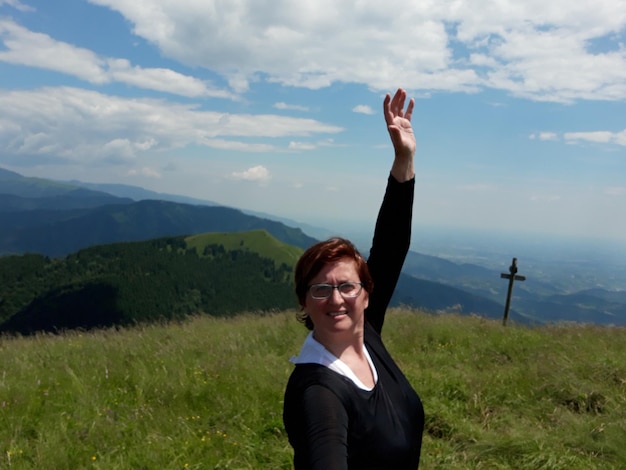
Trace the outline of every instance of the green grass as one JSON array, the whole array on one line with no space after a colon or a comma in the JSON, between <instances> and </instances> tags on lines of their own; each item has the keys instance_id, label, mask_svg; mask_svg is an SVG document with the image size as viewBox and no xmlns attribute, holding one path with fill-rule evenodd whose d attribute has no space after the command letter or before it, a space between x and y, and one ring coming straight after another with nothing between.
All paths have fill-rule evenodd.
<instances>
[{"instance_id":1,"label":"green grass","mask_svg":"<svg viewBox=\"0 0 626 470\"><path fill-rule=\"evenodd\" d=\"M213 244L223 245L226 250L247 250L275 260L277 266L283 263L289 266L294 266L301 255L303 251L302 249L279 241L265 230L260 229L241 232L213 232L194 235L185 238L188 248L195 248L200 256L205 246Z\"/></svg>"},{"instance_id":2,"label":"green grass","mask_svg":"<svg viewBox=\"0 0 626 470\"><path fill-rule=\"evenodd\" d=\"M232 318L195 317L184 323L29 338L0 338L0 469L290 469L291 451L282 426L282 395L291 366L287 359L298 351L307 330L295 320L295 311L265 316L243 315ZM427 420L421 469L619 469L626 463L626 330L584 326L550 326L533 329L472 317L436 316L404 310L391 311L384 330L386 344L424 401Z\"/></svg>"}]
</instances>

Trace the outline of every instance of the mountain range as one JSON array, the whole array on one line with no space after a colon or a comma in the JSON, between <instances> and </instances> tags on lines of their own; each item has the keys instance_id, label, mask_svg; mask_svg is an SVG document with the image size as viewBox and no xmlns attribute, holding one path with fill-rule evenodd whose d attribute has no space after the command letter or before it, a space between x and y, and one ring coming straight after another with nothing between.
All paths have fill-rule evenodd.
<instances>
[{"instance_id":1,"label":"mountain range","mask_svg":"<svg viewBox=\"0 0 626 470\"><path fill-rule=\"evenodd\" d=\"M75 181L63 182L28 177L0 168L0 256L35 253L54 258L68 257L80 250L101 245L132 242L213 232L230 233L262 230L281 243L303 249L332 231L265 214L245 212L239 209L221 206L212 202L153 192L127 185L100 185ZM393 300L394 304L424 309L435 312L456 312L502 318L507 285L494 270L472 264L459 264L441 258L410 251ZM565 293L551 285L530 280L515 284L510 321L529 323L561 321L591 322L606 325L626 325L626 292L612 292L601 289Z\"/></svg>"}]
</instances>

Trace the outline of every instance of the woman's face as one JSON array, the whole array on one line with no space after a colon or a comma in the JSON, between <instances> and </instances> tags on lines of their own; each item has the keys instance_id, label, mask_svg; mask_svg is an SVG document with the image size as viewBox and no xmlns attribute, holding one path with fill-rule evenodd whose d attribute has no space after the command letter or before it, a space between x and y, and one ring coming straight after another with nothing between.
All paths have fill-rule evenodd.
<instances>
[{"instance_id":1,"label":"woman's face","mask_svg":"<svg viewBox=\"0 0 626 470\"><path fill-rule=\"evenodd\" d=\"M364 324L364 312L368 305L369 293L363 288L357 297L343 297L338 289L333 289L330 297L323 299L312 299L310 292L307 292L304 308L314 325L314 334L317 340L321 342L327 337L331 338L336 335L348 335L352 333L362 332ZM337 285L347 282L360 282L355 263L352 259L346 258L326 265L311 281L310 284L326 284Z\"/></svg>"}]
</instances>

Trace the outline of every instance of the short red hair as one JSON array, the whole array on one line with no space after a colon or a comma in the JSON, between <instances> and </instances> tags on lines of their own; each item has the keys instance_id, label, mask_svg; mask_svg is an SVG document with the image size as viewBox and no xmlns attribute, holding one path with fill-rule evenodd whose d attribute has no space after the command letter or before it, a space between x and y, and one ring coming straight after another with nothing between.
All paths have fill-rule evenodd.
<instances>
[{"instance_id":1,"label":"short red hair","mask_svg":"<svg viewBox=\"0 0 626 470\"><path fill-rule=\"evenodd\" d=\"M370 294L374 287L373 281L366 262L353 243L346 239L339 237L335 237L317 243L308 248L299 259L296 265L294 278L295 282L295 290L300 306L304 308L306 301L306 296L312 279L327 265L347 258L348 259L354 261L357 273L364 289ZM298 319L303 322L309 330L313 330L313 324L308 315L304 312L300 312Z\"/></svg>"}]
</instances>

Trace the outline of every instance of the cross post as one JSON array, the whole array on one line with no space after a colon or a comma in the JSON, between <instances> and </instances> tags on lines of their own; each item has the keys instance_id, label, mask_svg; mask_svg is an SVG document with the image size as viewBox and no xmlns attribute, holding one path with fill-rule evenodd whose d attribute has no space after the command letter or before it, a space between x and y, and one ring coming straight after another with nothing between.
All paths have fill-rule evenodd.
<instances>
[{"instance_id":1,"label":"cross post","mask_svg":"<svg viewBox=\"0 0 626 470\"><path fill-rule=\"evenodd\" d=\"M517 265L517 258L513 258L511 266L509 268L509 274L505 273L501 273L500 277L509 280L507 295L503 318L503 326L506 326L510 305L512 293L514 280L523 281L527 278L521 275L516 274L518 270Z\"/></svg>"}]
</instances>

